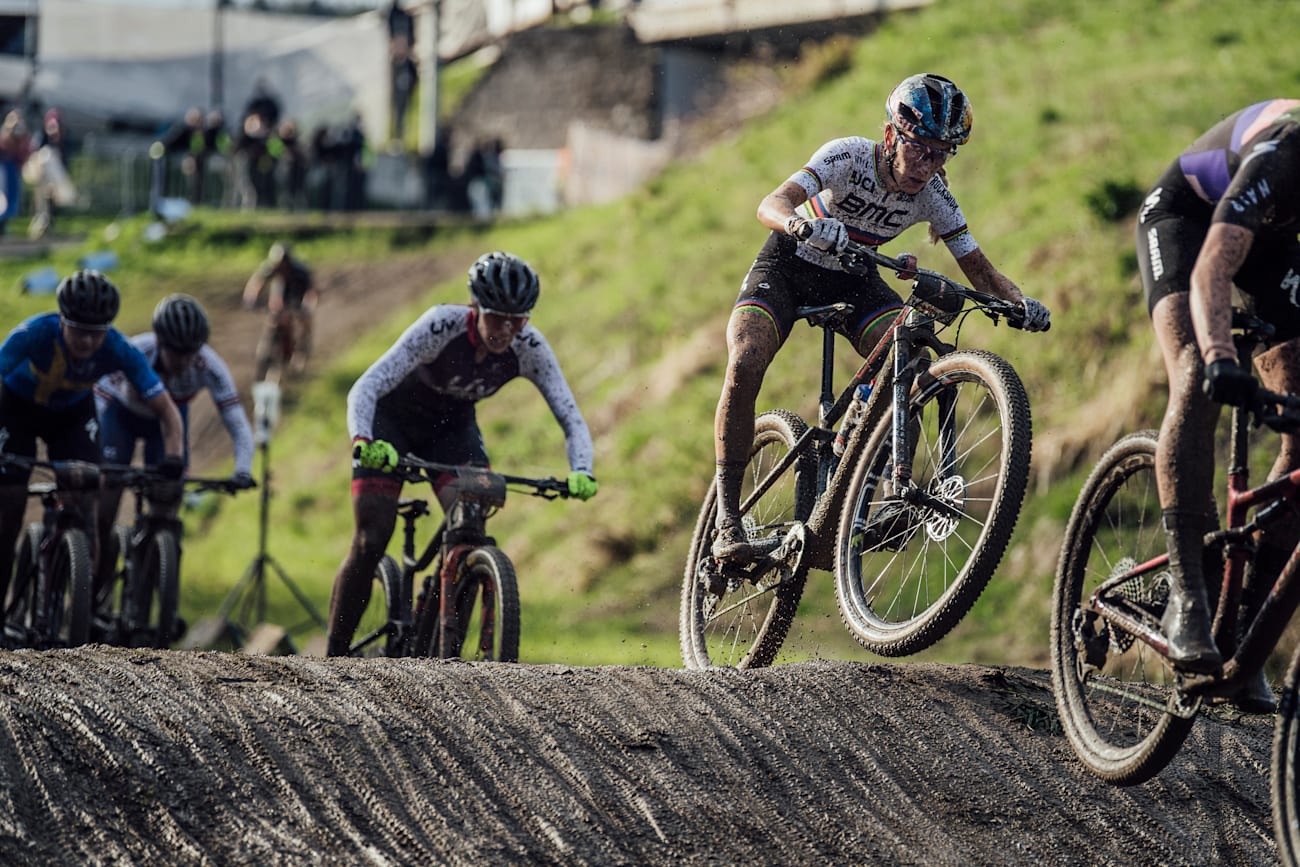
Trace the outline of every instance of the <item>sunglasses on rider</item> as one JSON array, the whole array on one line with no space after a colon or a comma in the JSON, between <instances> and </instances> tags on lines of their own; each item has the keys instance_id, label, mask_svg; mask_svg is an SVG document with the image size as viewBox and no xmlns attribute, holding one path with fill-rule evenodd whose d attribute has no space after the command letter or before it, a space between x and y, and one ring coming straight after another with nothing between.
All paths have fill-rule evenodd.
<instances>
[{"instance_id":1,"label":"sunglasses on rider","mask_svg":"<svg viewBox=\"0 0 1300 867\"><path fill-rule=\"evenodd\" d=\"M902 147L907 150L911 157L920 161L927 161L941 166L956 154L956 147L946 148L932 146L920 140L905 135L895 128L895 132Z\"/></svg>"},{"instance_id":2,"label":"sunglasses on rider","mask_svg":"<svg viewBox=\"0 0 1300 867\"><path fill-rule=\"evenodd\" d=\"M480 311L484 314L489 314L496 317L515 320L525 320L530 317L530 313L511 313L498 311L484 307L479 307Z\"/></svg>"}]
</instances>

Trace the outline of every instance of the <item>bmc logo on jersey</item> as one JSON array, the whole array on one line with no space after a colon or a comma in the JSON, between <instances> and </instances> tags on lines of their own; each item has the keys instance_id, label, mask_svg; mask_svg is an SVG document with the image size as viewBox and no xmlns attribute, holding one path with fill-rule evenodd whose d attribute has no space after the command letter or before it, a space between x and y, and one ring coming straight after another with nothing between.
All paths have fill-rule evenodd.
<instances>
[{"instance_id":1,"label":"bmc logo on jersey","mask_svg":"<svg viewBox=\"0 0 1300 867\"><path fill-rule=\"evenodd\" d=\"M857 218L864 222L893 229L903 229L906 224L902 221L908 212L904 209L889 209L877 203L868 202L855 194L851 194L835 204L846 214Z\"/></svg>"}]
</instances>

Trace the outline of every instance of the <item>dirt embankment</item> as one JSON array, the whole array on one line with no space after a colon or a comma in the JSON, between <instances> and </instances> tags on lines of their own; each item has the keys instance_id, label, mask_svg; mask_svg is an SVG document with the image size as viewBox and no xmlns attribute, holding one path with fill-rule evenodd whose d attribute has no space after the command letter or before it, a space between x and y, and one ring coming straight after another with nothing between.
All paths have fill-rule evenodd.
<instances>
[{"instance_id":1,"label":"dirt embankment","mask_svg":"<svg viewBox=\"0 0 1300 867\"><path fill-rule=\"evenodd\" d=\"M1049 679L1040 671L972 666L806 663L753 672L476 664L422 660L341 660L91 648L0 655L0 863L337 864L1099 864L1265 864L1275 861L1268 788L1271 720L1200 720L1179 756L1154 782L1116 789L1086 775L1057 731Z\"/></svg>"}]
</instances>

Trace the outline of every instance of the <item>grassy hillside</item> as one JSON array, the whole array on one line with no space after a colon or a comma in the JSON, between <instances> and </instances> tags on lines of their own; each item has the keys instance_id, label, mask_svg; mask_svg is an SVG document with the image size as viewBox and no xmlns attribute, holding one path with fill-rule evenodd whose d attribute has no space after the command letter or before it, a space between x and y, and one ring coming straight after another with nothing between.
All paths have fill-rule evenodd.
<instances>
[{"instance_id":1,"label":"grassy hillside","mask_svg":"<svg viewBox=\"0 0 1300 867\"><path fill-rule=\"evenodd\" d=\"M678 664L676 622L682 563L693 518L712 469L711 426L725 355L722 331L738 285L765 233L753 216L757 202L830 137L879 134L885 93L903 76L926 69L948 75L967 91L975 106L974 137L950 167L949 178L979 241L996 264L1054 310L1053 331L1033 336L972 321L962 342L999 351L1021 371L1035 408L1035 484L1000 574L959 630L926 655L939 660L1045 664L1050 585L1061 529L1089 460L1121 431L1158 421L1164 384L1135 273L1131 216L1122 205L1147 187L1181 148L1211 123L1251 101L1300 91L1292 50L1300 31L1290 4L1268 0L1225 8L1207 0L1003 0L942 3L892 20L837 59L800 70L811 84L781 108L617 203L543 220L499 225L477 239L483 248L507 248L529 259L543 275L543 299L534 320L556 348L596 436L600 497L588 504L512 500L492 528L519 567L524 608L524 657L531 662ZM343 406L350 384L420 310L394 310L388 326L342 349L276 434L273 554L322 606L351 531ZM266 238L231 221L149 249L121 238L123 283L152 298L173 288L241 280L265 246ZM495 465L506 471L553 473L563 470L563 441L543 402L528 385L516 382L482 407L481 418ZM255 545L256 509L232 508L187 542L186 590L191 617L216 604L246 565ZM793 654L863 658L839 625L828 574L814 572L790 642ZM819 342L799 328L769 374L759 405L813 411ZM465 237L424 241L376 231L303 246L306 256L367 260L403 244L426 247L431 255ZM919 253L923 264L957 274L945 251L930 247L917 228L889 249ZM273 610L284 623L298 620L289 598L273 585ZM48 306L38 299L2 300L5 318ZM457 283L431 287L426 303L462 299L463 287Z\"/></svg>"}]
</instances>

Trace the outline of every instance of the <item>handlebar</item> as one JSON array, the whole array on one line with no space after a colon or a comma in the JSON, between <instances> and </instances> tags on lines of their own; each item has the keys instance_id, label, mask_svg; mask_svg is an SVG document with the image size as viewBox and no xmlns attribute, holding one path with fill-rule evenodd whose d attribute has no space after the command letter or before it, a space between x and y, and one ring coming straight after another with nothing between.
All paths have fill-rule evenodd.
<instances>
[{"instance_id":1,"label":"handlebar","mask_svg":"<svg viewBox=\"0 0 1300 867\"><path fill-rule=\"evenodd\" d=\"M912 295L907 300L908 306L919 307L948 324L961 310L968 298L995 323L1004 317L1012 328L1024 328L1025 310L1020 304L965 286L938 272L921 268L910 268L903 260L881 253L874 247L849 240L845 248L837 257L842 268L849 274L864 276L868 274L872 263L886 267L899 274L913 273ZM805 222L797 228L795 235L800 241L806 241L814 230L810 222Z\"/></svg>"},{"instance_id":2,"label":"handlebar","mask_svg":"<svg viewBox=\"0 0 1300 867\"><path fill-rule=\"evenodd\" d=\"M446 474L461 478L494 477L522 492L545 499L566 498L571 497L567 482L553 477L543 478L532 478L498 473L488 468L463 465L456 465L427 461L409 453L402 457L393 472L404 480L416 482L425 481L432 482L437 475Z\"/></svg>"},{"instance_id":3,"label":"handlebar","mask_svg":"<svg viewBox=\"0 0 1300 867\"><path fill-rule=\"evenodd\" d=\"M964 285L936 271L917 267L910 268L902 259L889 256L870 246L850 241L838 258L847 273L863 275L869 272L869 261L888 268L898 274L913 273L912 296L906 301L911 306L921 306L947 317L946 322L959 313L968 298L995 323L1001 317L1006 319L1009 326L1019 329L1024 327L1025 311L1021 305Z\"/></svg>"}]
</instances>

